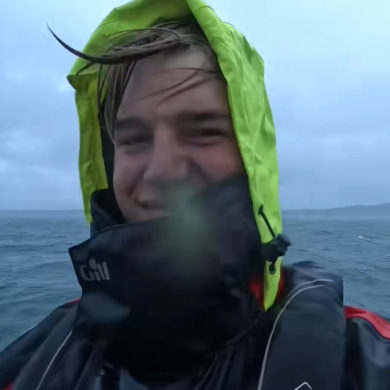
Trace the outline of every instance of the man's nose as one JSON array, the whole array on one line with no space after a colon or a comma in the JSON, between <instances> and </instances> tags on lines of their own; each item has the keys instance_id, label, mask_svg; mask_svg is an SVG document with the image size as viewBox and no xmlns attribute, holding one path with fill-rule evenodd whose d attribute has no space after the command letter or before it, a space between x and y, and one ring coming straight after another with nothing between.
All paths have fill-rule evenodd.
<instances>
[{"instance_id":1,"label":"man's nose","mask_svg":"<svg viewBox=\"0 0 390 390\"><path fill-rule=\"evenodd\" d=\"M144 181L153 184L162 184L172 182L184 181L187 177L189 173L189 162L183 147L175 135L174 131L168 128L155 129L152 149L143 177Z\"/></svg>"}]
</instances>

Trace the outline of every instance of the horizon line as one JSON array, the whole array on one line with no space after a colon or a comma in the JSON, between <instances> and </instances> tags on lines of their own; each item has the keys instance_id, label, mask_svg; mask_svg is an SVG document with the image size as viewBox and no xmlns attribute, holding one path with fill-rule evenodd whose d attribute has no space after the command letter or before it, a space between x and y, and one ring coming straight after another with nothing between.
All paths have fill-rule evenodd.
<instances>
[{"instance_id":1,"label":"horizon line","mask_svg":"<svg viewBox=\"0 0 390 390\"><path fill-rule=\"evenodd\" d=\"M314 208L282 208L281 210L282 212L299 211L323 211L340 209L351 208L367 207L367 208L371 207L390 206L390 202L384 202L386 203L370 204L357 204L338 206L319 208L314 207ZM83 214L85 212L81 207L80 209L74 208L68 208L60 209L56 208L44 209L40 209L36 208L32 209L26 209L20 208L22 209L0 209L0 212L71 212L79 212Z\"/></svg>"}]
</instances>

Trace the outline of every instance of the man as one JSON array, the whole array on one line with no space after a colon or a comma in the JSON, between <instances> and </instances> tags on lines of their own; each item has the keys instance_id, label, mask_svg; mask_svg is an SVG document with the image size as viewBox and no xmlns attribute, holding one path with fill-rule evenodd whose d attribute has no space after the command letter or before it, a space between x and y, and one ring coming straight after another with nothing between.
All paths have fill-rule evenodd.
<instances>
[{"instance_id":1,"label":"man","mask_svg":"<svg viewBox=\"0 0 390 390\"><path fill-rule=\"evenodd\" d=\"M376 315L356 309L342 307L342 280L309 262L281 269L281 258L290 243L282 234L278 195L278 180L274 129L264 85L262 60L241 34L219 20L213 11L200 0L139 0L114 10L97 29L69 75L69 80L75 89L81 129L80 171L86 216L91 223L91 239L69 250L82 291L81 299L60 307L41 323L8 347L0 356L0 388L20 390L79 389L200 389L286 389L377 390L390 388L390 324Z\"/></svg>"}]
</instances>

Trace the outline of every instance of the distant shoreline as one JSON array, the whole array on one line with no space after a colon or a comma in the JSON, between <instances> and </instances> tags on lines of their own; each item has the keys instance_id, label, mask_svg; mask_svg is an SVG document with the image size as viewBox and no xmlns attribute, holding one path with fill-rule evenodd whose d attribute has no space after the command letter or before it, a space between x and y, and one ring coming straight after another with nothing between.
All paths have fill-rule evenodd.
<instances>
[{"instance_id":1,"label":"distant shoreline","mask_svg":"<svg viewBox=\"0 0 390 390\"><path fill-rule=\"evenodd\" d=\"M371 209L372 211L373 209L380 210L390 210L390 203L382 203L384 204L370 205L353 205L336 207L328 208L322 208L292 209L286 209L282 211L287 213L292 212L328 212L351 211L359 211L364 209L365 210Z\"/></svg>"},{"instance_id":2,"label":"distant shoreline","mask_svg":"<svg viewBox=\"0 0 390 390\"><path fill-rule=\"evenodd\" d=\"M335 220L340 219L363 220L373 219L390 221L390 203L385 203L385 204L369 206L349 206L337 208L325 209L288 210L282 211L283 217L290 218L307 219L305 218L326 219L333 219Z\"/></svg>"}]
</instances>

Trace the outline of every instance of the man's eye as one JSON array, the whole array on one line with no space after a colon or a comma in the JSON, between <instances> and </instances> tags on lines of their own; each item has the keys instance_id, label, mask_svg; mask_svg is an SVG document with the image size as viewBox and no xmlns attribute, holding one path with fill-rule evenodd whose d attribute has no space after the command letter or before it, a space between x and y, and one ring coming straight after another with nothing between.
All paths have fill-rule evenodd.
<instances>
[{"instance_id":1,"label":"man's eye","mask_svg":"<svg viewBox=\"0 0 390 390\"><path fill-rule=\"evenodd\" d=\"M150 136L144 133L140 133L142 134L133 134L121 135L116 138L116 142L118 146L122 147L133 148L135 149L147 145L150 141Z\"/></svg>"},{"instance_id":2,"label":"man's eye","mask_svg":"<svg viewBox=\"0 0 390 390\"><path fill-rule=\"evenodd\" d=\"M217 142L219 140L223 137L225 133L222 130L213 128L204 128L200 129L194 129L189 131L188 133L190 140L194 141L195 142L205 144Z\"/></svg>"}]
</instances>

